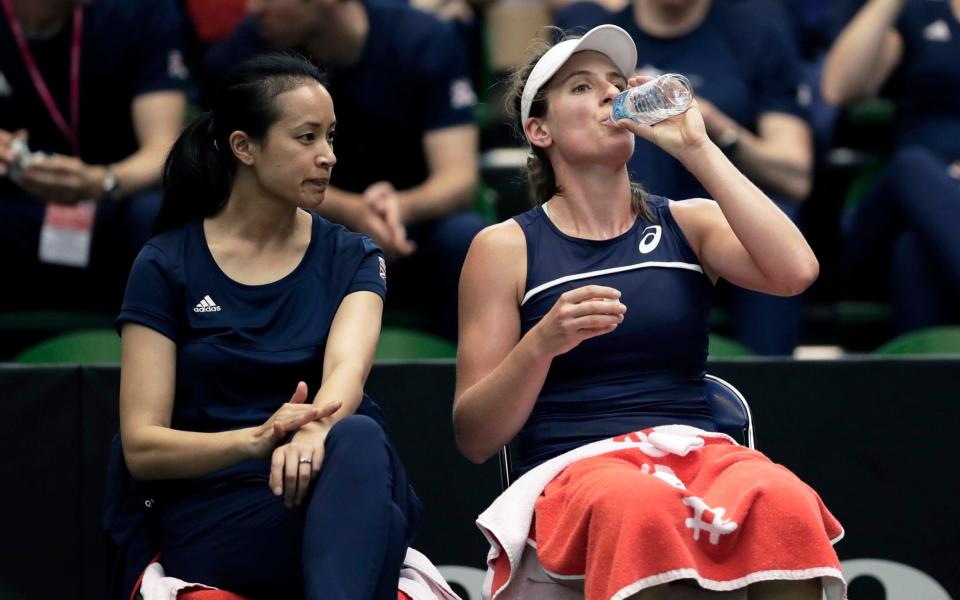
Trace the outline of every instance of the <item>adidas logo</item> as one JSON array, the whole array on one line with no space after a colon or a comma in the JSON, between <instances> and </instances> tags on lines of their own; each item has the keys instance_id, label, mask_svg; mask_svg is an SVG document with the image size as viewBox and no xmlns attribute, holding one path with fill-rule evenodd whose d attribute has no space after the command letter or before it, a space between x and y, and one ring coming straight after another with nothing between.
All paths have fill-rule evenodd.
<instances>
[{"instance_id":1,"label":"adidas logo","mask_svg":"<svg viewBox=\"0 0 960 600\"><path fill-rule=\"evenodd\" d=\"M209 295L205 295L205 297L194 307L193 311L197 313L206 312L219 312L221 309L221 307L215 303Z\"/></svg>"}]
</instances>

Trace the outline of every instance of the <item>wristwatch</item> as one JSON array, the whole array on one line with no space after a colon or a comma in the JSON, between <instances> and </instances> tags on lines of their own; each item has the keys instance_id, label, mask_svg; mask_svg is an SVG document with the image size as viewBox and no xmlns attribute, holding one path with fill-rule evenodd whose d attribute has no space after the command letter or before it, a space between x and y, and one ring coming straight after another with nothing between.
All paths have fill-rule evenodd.
<instances>
[{"instance_id":1,"label":"wristwatch","mask_svg":"<svg viewBox=\"0 0 960 600\"><path fill-rule=\"evenodd\" d=\"M740 136L740 129L737 125L728 129L718 136L717 145L728 157L734 156L738 147Z\"/></svg>"},{"instance_id":2,"label":"wristwatch","mask_svg":"<svg viewBox=\"0 0 960 600\"><path fill-rule=\"evenodd\" d=\"M113 168L107 167L105 173L102 186L103 193L103 197L112 201L117 201L120 199L119 192L119 181L112 169Z\"/></svg>"}]
</instances>

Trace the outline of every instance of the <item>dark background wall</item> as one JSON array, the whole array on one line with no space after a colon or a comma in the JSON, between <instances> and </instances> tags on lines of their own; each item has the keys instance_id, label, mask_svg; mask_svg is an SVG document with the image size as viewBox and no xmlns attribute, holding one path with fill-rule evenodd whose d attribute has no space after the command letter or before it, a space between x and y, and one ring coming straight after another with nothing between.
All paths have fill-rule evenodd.
<instances>
[{"instance_id":1,"label":"dark background wall","mask_svg":"<svg viewBox=\"0 0 960 600\"><path fill-rule=\"evenodd\" d=\"M787 466L815 488L846 529L846 537L836 548L852 578L850 598L899 600L960 597L960 574L957 570L960 527L953 505L960 489L952 455L954 429L960 421L960 360L865 359L824 362L777 360L721 361L712 363L709 371L738 385L752 405L758 449ZM0 421L6 430L0 437L0 482L0 598L105 598L108 563L107 545L99 527L107 449L117 426L118 369L112 368L4 366L0 366ZM455 452L450 415L455 373L452 361L375 365L367 389L387 413L391 435L426 509L425 527L415 544L469 593L483 567L487 546L472 521L500 491L496 464L472 465Z\"/></svg>"}]
</instances>

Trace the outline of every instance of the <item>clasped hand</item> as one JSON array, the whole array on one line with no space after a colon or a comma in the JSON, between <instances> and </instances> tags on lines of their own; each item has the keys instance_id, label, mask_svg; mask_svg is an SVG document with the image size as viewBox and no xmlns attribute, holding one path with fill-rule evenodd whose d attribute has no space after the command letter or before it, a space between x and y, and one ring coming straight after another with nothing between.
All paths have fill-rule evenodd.
<instances>
[{"instance_id":1,"label":"clasped hand","mask_svg":"<svg viewBox=\"0 0 960 600\"><path fill-rule=\"evenodd\" d=\"M286 506L291 507L302 503L312 480L318 475L322 464L324 445L330 425L322 421L341 408L341 402L330 403L320 407L305 403L308 393L306 382L299 382L295 391L289 402L284 404L262 425L255 430L256 455L262 457L271 456L271 466L268 485L276 496L282 495ZM294 434L288 443L281 443L290 433Z\"/></svg>"},{"instance_id":2,"label":"clasped hand","mask_svg":"<svg viewBox=\"0 0 960 600\"><path fill-rule=\"evenodd\" d=\"M68 204L99 198L102 194L105 171L103 167L87 164L77 158L63 155L52 155L42 158L34 158L17 176L15 181L24 191L44 201ZM19 138L26 139L28 134L23 130L13 133L0 129L0 176L8 174L15 158L10 148L14 140Z\"/></svg>"},{"instance_id":3,"label":"clasped hand","mask_svg":"<svg viewBox=\"0 0 960 600\"><path fill-rule=\"evenodd\" d=\"M394 260L408 255L414 252L416 248L415 243L408 239L402 205L398 193L388 181L380 181L369 186L363 194L362 221L361 230L368 234L381 249L389 260Z\"/></svg>"}]
</instances>

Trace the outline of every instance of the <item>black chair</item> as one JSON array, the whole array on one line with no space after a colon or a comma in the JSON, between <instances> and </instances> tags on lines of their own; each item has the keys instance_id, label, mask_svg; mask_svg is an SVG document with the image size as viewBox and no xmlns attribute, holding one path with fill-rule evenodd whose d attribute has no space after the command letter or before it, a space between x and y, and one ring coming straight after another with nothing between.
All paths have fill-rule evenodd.
<instances>
[{"instance_id":1,"label":"black chair","mask_svg":"<svg viewBox=\"0 0 960 600\"><path fill-rule=\"evenodd\" d=\"M705 375L706 395L717 430L734 438L737 442L750 448L754 448L754 435L752 423L752 417L748 403L742 393L730 383L718 377L709 374ZM514 479L512 465L510 444L506 444L499 452L500 472L502 490L506 489Z\"/></svg>"}]
</instances>

